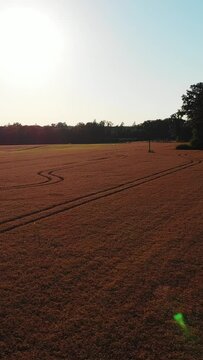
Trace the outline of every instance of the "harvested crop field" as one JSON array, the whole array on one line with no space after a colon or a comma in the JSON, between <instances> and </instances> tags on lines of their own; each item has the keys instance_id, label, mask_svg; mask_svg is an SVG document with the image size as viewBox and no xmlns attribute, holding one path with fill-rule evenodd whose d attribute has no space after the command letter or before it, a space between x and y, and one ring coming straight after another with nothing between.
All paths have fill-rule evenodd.
<instances>
[{"instance_id":1,"label":"harvested crop field","mask_svg":"<svg viewBox=\"0 0 203 360\"><path fill-rule=\"evenodd\" d=\"M140 360L200 360L202 356L201 338L202 314L201 309L202 259L201 244L203 236L203 164L201 151L177 151L174 144L152 143L153 153L148 153L147 143L130 143L132 144L86 145L0 146L0 267L1 273L0 296L0 358L7 360ZM173 315L180 312L184 314L186 326L181 328L173 319Z\"/></svg>"}]
</instances>

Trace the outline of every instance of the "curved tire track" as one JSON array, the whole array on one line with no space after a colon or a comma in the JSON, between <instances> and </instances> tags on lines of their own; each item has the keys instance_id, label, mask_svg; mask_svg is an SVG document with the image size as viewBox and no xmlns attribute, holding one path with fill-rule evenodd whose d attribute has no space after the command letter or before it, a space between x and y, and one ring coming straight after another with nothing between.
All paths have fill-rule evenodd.
<instances>
[{"instance_id":1,"label":"curved tire track","mask_svg":"<svg viewBox=\"0 0 203 360\"><path fill-rule=\"evenodd\" d=\"M88 162L71 162L60 168L51 169L47 170L42 170L36 173L40 176L44 178L45 178L45 180L40 182L34 183L23 184L4 187L0 187L0 190L6 191L4 190L22 189L47 185L50 185L55 184L59 182L64 181L64 177L59 175L54 172L59 171L60 171L71 167L68 165L72 165L75 164L74 168L75 167L78 166L83 166L88 165L90 161L86 161ZM110 158L106 157L102 157L104 158L100 158L91 160L91 163L96 162L102 160L106 160Z\"/></svg>"},{"instance_id":2,"label":"curved tire track","mask_svg":"<svg viewBox=\"0 0 203 360\"><path fill-rule=\"evenodd\" d=\"M52 170L46 171L44 170L37 172L37 176L38 175L42 177L46 179L45 180L37 183L24 184L11 186L5 187L1 187L0 190L8 190L19 189L23 189L32 187L36 187L41 186L55 184L64 180L64 177L59 175L55 173L56 170L60 170L62 169L58 169L54 170Z\"/></svg>"},{"instance_id":3,"label":"curved tire track","mask_svg":"<svg viewBox=\"0 0 203 360\"><path fill-rule=\"evenodd\" d=\"M191 160L183 164L160 171L149 175L126 182L119 185L115 186L78 197L74 199L65 201L57 204L53 204L47 207L37 210L26 213L4 221L0 221L0 234L8 232L12 230L35 222L49 217L72 209L86 204L124 191L144 184L185 169L195 166L201 163L201 160Z\"/></svg>"},{"instance_id":4,"label":"curved tire track","mask_svg":"<svg viewBox=\"0 0 203 360\"><path fill-rule=\"evenodd\" d=\"M64 181L64 177L59 175L54 172L56 171L60 171L71 167L68 165L76 165L73 167L81 166L85 166L89 165L90 161L92 163L103 160L109 160L109 157L102 157L100 158L92 159L88 161L82 162L72 162L65 164L65 166L58 168L46 170L42 170L36 173L40 176L46 179L43 181L32 183L9 186L1 187L0 185L0 190L6 191L4 190L22 189L41 186L50 185L58 183L62 181ZM119 155L119 157L128 157L124 155L123 155Z\"/></svg>"}]
</instances>

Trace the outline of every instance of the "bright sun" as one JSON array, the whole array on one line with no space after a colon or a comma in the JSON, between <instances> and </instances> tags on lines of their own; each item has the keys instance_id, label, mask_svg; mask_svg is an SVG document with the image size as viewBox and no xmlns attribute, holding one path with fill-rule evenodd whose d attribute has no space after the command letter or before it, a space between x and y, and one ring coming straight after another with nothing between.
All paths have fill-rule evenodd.
<instances>
[{"instance_id":1,"label":"bright sun","mask_svg":"<svg viewBox=\"0 0 203 360\"><path fill-rule=\"evenodd\" d=\"M0 12L0 46L1 50L0 63L0 79L4 80L8 85L15 87L27 86L31 87L36 86L40 86L47 82L59 66L62 59L64 42L60 32L56 25L45 15L33 9L27 8L10 8Z\"/></svg>"}]
</instances>

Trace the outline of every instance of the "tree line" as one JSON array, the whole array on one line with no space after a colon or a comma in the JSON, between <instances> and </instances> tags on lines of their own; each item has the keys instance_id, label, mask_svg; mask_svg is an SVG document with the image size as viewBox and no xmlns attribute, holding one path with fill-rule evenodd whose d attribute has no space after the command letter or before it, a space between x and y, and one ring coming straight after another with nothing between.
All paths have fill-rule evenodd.
<instances>
[{"instance_id":1,"label":"tree line","mask_svg":"<svg viewBox=\"0 0 203 360\"><path fill-rule=\"evenodd\" d=\"M98 122L95 120L86 124L82 123L72 126L60 122L49 126L41 126L35 125L29 126L18 123L0 127L0 143L5 145L10 144L39 144L74 143L99 143L122 142L131 141L154 140L163 141L184 140L186 141L190 139L192 132L190 125L184 119L168 118L170 119L146 121L141 124L129 126L122 124L118 126L113 126L113 124L105 121Z\"/></svg>"},{"instance_id":2,"label":"tree line","mask_svg":"<svg viewBox=\"0 0 203 360\"><path fill-rule=\"evenodd\" d=\"M165 141L190 141L190 147L199 149L203 149L203 83L199 83L195 85L191 85L186 94L182 96L183 103L181 108L169 117L165 119L149 120L137 125L135 123L131 126L125 126L123 122L118 126L114 126L112 122L103 120L99 122L95 121L85 123L81 122L74 126L69 125L64 122L60 122L47 126L42 126L34 125L30 126L17 123L5 126L0 126L0 144L6 145L9 144L31 144L82 143L106 143L115 142L138 141L148 140Z\"/></svg>"}]
</instances>

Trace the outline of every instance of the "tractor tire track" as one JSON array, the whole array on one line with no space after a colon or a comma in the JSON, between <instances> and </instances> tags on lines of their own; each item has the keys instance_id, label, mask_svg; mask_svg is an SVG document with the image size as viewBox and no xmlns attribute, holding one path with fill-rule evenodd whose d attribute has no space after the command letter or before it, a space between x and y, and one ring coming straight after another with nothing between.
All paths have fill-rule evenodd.
<instances>
[{"instance_id":1,"label":"tractor tire track","mask_svg":"<svg viewBox=\"0 0 203 360\"><path fill-rule=\"evenodd\" d=\"M174 169L192 164L193 162L191 159L189 162L175 166L152 174L126 182L109 188L88 194L81 197L77 197L74 199L69 201L77 200L85 198L89 196L95 195L101 193L105 191L112 190L120 187L126 185L133 183L136 181L143 180L150 177L154 175L157 175ZM65 204L68 202L66 201L58 204L49 205L51 206L44 208L42 209L45 210L51 209L56 206ZM8 220L2 221L0 221L0 225L11 221L15 219L18 219L22 217L23 216L24 218L24 215L22 215ZM34 214L40 210L36 210L38 211L30 212L29 211L28 215L31 215ZM26 217L27 215L28 214L25 214ZM55 170L56 172L56 169Z\"/></svg>"},{"instance_id":2,"label":"tractor tire track","mask_svg":"<svg viewBox=\"0 0 203 360\"><path fill-rule=\"evenodd\" d=\"M2 234L23 226L34 223L37 221L48 218L49 217L72 209L106 197L114 195L132 188L136 187L163 177L183 170L199 164L203 161L200 160L191 160L183 164L160 171L149 175L126 182L116 186L90 193L91 194L84 195L71 200L67 200L63 202L57 204L53 204L48 207L26 213L4 221L0 221L0 234Z\"/></svg>"},{"instance_id":3,"label":"tractor tire track","mask_svg":"<svg viewBox=\"0 0 203 360\"><path fill-rule=\"evenodd\" d=\"M52 170L46 171L44 170L37 172L37 175L41 176L41 177L46 179L40 182L27 184L16 185L5 187L0 187L0 190L8 190L19 189L23 189L28 188L41 186L54 184L64 181L64 177L59 175L55 173L56 170L60 170L62 169L58 169L54 170Z\"/></svg>"},{"instance_id":4,"label":"tractor tire track","mask_svg":"<svg viewBox=\"0 0 203 360\"><path fill-rule=\"evenodd\" d=\"M90 161L92 163L97 163L97 161L106 160L110 159L108 158L110 157L101 157L103 158L98 158L83 162L75 162L65 163L63 167L46 170L42 170L38 172L37 171L37 175L42 177L46 179L43 181L32 183L16 185L3 187L0 187L0 192L1 190L6 191L4 190L22 189L29 188L55 184L64 181L64 177L59 175L54 172L59 171L60 171L65 169L80 166L85 166L89 165ZM71 167L70 165L74 165L73 164L75 165Z\"/></svg>"},{"instance_id":5,"label":"tractor tire track","mask_svg":"<svg viewBox=\"0 0 203 360\"><path fill-rule=\"evenodd\" d=\"M45 145L37 145L35 146L26 147L20 148L12 151L10 152L23 151L27 151L40 148L45 147L47 146Z\"/></svg>"}]
</instances>

